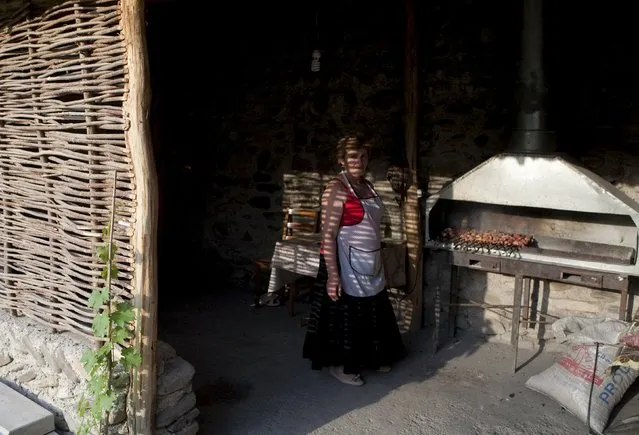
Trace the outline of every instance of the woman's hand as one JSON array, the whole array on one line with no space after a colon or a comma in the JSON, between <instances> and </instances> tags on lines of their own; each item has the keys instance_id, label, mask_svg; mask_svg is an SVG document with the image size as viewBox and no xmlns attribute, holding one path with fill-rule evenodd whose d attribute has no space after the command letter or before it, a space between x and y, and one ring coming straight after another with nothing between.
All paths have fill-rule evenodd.
<instances>
[{"instance_id":1,"label":"woman's hand","mask_svg":"<svg viewBox=\"0 0 639 435\"><path fill-rule=\"evenodd\" d=\"M336 302L341 295L342 290L341 287L341 283L339 277L329 277L326 286L328 295L330 299Z\"/></svg>"}]
</instances>

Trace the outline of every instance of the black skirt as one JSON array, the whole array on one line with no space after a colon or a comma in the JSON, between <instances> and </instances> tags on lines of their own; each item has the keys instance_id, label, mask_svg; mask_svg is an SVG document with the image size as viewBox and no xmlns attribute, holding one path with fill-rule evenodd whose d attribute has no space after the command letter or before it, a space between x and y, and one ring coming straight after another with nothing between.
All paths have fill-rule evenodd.
<instances>
[{"instance_id":1,"label":"black skirt","mask_svg":"<svg viewBox=\"0 0 639 435\"><path fill-rule=\"evenodd\" d=\"M327 272L324 256L321 256L318 275L311 295L310 318L303 348L303 357L312 361L312 370L320 370L324 367L337 366L344 366L344 372L348 374L357 374L363 369L377 370L382 366L390 365L396 362L404 356L405 351L393 309L386 290L372 297L354 297L342 293L337 302L331 300L326 292Z\"/></svg>"}]
</instances>

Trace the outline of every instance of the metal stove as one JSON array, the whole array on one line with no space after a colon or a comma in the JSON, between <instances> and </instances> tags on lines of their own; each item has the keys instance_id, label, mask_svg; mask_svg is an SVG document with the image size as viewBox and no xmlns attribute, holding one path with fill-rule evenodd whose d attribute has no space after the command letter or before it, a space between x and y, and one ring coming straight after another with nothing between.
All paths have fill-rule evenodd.
<instances>
[{"instance_id":1,"label":"metal stove","mask_svg":"<svg viewBox=\"0 0 639 435\"><path fill-rule=\"evenodd\" d=\"M425 249L449 252L448 259L454 270L461 267L515 276L513 311L512 344L517 346L522 305L522 291L528 308L530 278L566 282L593 288L614 290L621 293L619 319L627 320L629 276L639 276L637 253L639 234L639 205L613 185L569 158L555 152L554 134L546 128L546 90L542 65L542 0L524 0L524 13L519 94L520 109L516 131L509 151L491 158L455 180L425 201ZM451 278L451 295L456 298L455 280Z\"/></svg>"},{"instance_id":2,"label":"metal stove","mask_svg":"<svg viewBox=\"0 0 639 435\"><path fill-rule=\"evenodd\" d=\"M601 177L559 155L526 155L510 153L495 156L472 170L426 200L425 209L425 247L432 249L446 249L467 259L466 266L500 271L500 259L523 261L548 266L556 279L602 287L619 289L630 275L639 275L637 252L639 233L639 205ZM485 257L481 263L469 258L473 256ZM575 269L582 271L581 275L575 274Z\"/></svg>"}]
</instances>

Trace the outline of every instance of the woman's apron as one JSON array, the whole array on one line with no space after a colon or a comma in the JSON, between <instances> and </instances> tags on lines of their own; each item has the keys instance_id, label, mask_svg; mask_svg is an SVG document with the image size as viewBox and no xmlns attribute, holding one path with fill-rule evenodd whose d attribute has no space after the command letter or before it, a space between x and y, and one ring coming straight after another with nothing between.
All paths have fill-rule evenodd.
<instances>
[{"instance_id":1,"label":"woman's apron","mask_svg":"<svg viewBox=\"0 0 639 435\"><path fill-rule=\"evenodd\" d=\"M359 199L344 173L341 178L354 197L359 200L364 210L364 215L361 221L357 224L340 227L336 239L340 270L340 276L343 292L351 296L360 297L368 297L378 295L385 287L385 276L381 248L381 221L384 211L384 204L377 193L369 183L369 187L375 195L371 198Z\"/></svg>"}]
</instances>

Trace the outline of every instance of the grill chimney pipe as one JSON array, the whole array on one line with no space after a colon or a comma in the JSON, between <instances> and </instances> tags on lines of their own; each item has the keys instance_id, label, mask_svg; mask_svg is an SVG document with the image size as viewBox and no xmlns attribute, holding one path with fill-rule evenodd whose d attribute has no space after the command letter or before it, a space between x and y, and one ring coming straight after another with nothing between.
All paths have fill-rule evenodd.
<instances>
[{"instance_id":1,"label":"grill chimney pipe","mask_svg":"<svg viewBox=\"0 0 639 435\"><path fill-rule=\"evenodd\" d=\"M522 55L517 93L517 101L519 108L519 113L510 148L510 152L521 153L549 153L555 151L555 143L554 132L546 130L547 116L546 110L547 90L544 79L543 62L543 33L542 0L523 0L523 12L522 41L521 45Z\"/></svg>"}]
</instances>

